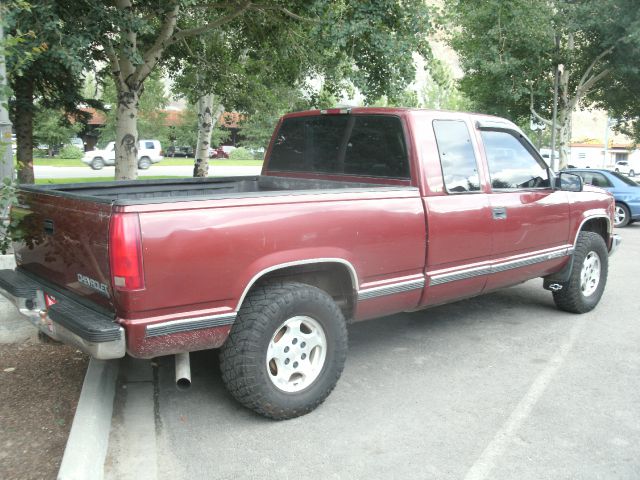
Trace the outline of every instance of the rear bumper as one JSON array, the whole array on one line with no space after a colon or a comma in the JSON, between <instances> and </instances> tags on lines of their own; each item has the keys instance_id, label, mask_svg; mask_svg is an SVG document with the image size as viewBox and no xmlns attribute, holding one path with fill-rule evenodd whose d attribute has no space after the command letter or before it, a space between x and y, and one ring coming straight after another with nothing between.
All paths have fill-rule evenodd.
<instances>
[{"instance_id":1,"label":"rear bumper","mask_svg":"<svg viewBox=\"0 0 640 480\"><path fill-rule=\"evenodd\" d=\"M75 347L97 359L113 359L125 357L126 349L126 339L124 329L111 318L84 306L66 297L56 293L56 298L58 302L47 310L44 298L44 289L36 282L19 272L12 270L0 270L0 293L15 305L19 312L23 315L37 328L45 334L54 339Z\"/></svg>"}]
</instances>

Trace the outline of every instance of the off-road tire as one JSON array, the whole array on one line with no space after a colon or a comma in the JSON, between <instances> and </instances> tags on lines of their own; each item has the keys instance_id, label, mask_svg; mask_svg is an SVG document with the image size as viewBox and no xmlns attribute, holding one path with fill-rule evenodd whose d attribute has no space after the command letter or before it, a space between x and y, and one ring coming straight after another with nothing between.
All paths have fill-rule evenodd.
<instances>
[{"instance_id":1,"label":"off-road tire","mask_svg":"<svg viewBox=\"0 0 640 480\"><path fill-rule=\"evenodd\" d=\"M348 346L348 336L344 316L332 298L324 291L309 285L293 282L267 284L253 289L246 298L239 312L230 334L220 352L220 366L224 383L233 397L246 407L266 417L278 420L290 419L309 413L321 404L334 388L343 370ZM320 324L326 337L326 356L321 371L312 383L299 392L288 393L277 388L270 378L266 362L268 346L277 329L288 319L296 316L309 316Z\"/></svg>"},{"instance_id":2,"label":"off-road tire","mask_svg":"<svg viewBox=\"0 0 640 480\"><path fill-rule=\"evenodd\" d=\"M601 299L606 283L608 271L608 254L607 247L603 239L599 234L587 231L579 233L574 252L573 266L571 275L568 281L562 284L563 288L553 292L553 299L558 309L573 313L585 313L594 309ZM587 258L590 253L594 253L598 255L600 263L600 267L599 280L595 291L589 295L584 294L581 287L581 278L583 267Z\"/></svg>"},{"instance_id":3,"label":"off-road tire","mask_svg":"<svg viewBox=\"0 0 640 480\"><path fill-rule=\"evenodd\" d=\"M152 163L149 157L143 157L139 160L138 164L138 168L142 170L144 170L149 169Z\"/></svg>"},{"instance_id":4,"label":"off-road tire","mask_svg":"<svg viewBox=\"0 0 640 480\"><path fill-rule=\"evenodd\" d=\"M95 157L92 161L90 165L93 170L101 170L105 165L105 164L104 160L100 157Z\"/></svg>"}]
</instances>

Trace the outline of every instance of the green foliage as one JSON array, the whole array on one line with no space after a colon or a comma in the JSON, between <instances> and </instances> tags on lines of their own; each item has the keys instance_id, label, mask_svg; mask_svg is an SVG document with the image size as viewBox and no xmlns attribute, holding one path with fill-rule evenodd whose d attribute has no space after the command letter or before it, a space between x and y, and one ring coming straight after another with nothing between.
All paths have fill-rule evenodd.
<instances>
[{"instance_id":1,"label":"green foliage","mask_svg":"<svg viewBox=\"0 0 640 480\"><path fill-rule=\"evenodd\" d=\"M163 110L169 101L161 75L161 71L157 71L148 78L145 84L144 94L140 98L138 109L138 139L158 139L164 148L171 144L170 138L171 134L170 128L166 124L166 114ZM102 100L109 108L105 109L106 121L100 135L100 145L105 145L116 138L116 130L117 122L116 115L117 93L114 81L108 77L104 82Z\"/></svg>"},{"instance_id":2,"label":"green foliage","mask_svg":"<svg viewBox=\"0 0 640 480\"><path fill-rule=\"evenodd\" d=\"M78 122L72 123L67 116L58 110L43 108L38 108L34 120L34 140L36 144L41 144L48 145L50 150L54 147L68 143L72 137L76 136L78 132L82 129L82 124Z\"/></svg>"},{"instance_id":3,"label":"green foliage","mask_svg":"<svg viewBox=\"0 0 640 480\"><path fill-rule=\"evenodd\" d=\"M553 100L553 73L556 64L563 64L565 85L560 88L560 109L571 111L579 104L587 107L595 105L610 110L617 118L631 122L640 115L640 11L635 0L586 0L578 2L538 0L488 0L481 2L470 0L446 0L447 31L452 32L451 43L458 53L465 75L461 82L461 89L482 111L508 117L524 124L528 123L532 96L534 108L544 116L550 119Z\"/></svg>"},{"instance_id":4,"label":"green foliage","mask_svg":"<svg viewBox=\"0 0 640 480\"><path fill-rule=\"evenodd\" d=\"M81 159L85 153L80 149L72 145L65 145L60 151L58 155L60 158L67 159Z\"/></svg>"},{"instance_id":5,"label":"green foliage","mask_svg":"<svg viewBox=\"0 0 640 480\"><path fill-rule=\"evenodd\" d=\"M286 0L279 2L268 2L266 7L256 4L248 12L206 36L187 38L171 46L165 62L174 79L176 87L192 104L204 93L214 93L227 110L235 110L248 114L242 130L246 145L263 146L267 143L277 119L283 112L313 106L323 108L334 106L342 92L356 87L370 100L385 94L394 99L404 94L404 87L415 78L414 52L430 58L427 35L430 28L428 8L423 0L375 0L370 2ZM204 11L202 16L183 17L179 23L181 30L201 24L204 15L211 20L220 17L220 9ZM307 83L312 79L325 79L319 92ZM293 12L295 18L285 12Z\"/></svg>"},{"instance_id":6,"label":"green foliage","mask_svg":"<svg viewBox=\"0 0 640 480\"><path fill-rule=\"evenodd\" d=\"M237 161L248 160L254 160L254 155L250 151L242 147L240 147L233 150L229 153L229 160Z\"/></svg>"},{"instance_id":7,"label":"green foliage","mask_svg":"<svg viewBox=\"0 0 640 480\"><path fill-rule=\"evenodd\" d=\"M189 146L195 149L197 141L198 129L198 122L197 113L193 105L188 104L186 109L181 112L180 117L179 124L175 126L170 127L170 135L173 145L180 146Z\"/></svg>"},{"instance_id":8,"label":"green foliage","mask_svg":"<svg viewBox=\"0 0 640 480\"><path fill-rule=\"evenodd\" d=\"M82 73L93 66L92 48L96 32L94 24L86 20L78 21L81 15L77 2L42 0L10 0L1 4L0 13L5 29L6 40L5 48L8 79L13 94L9 106L10 114L18 135L18 177L24 182L33 182L33 171L30 166L32 158L32 119L36 111L36 104L41 108L61 109L82 119L83 113L77 108L82 104L97 107L97 102L82 97Z\"/></svg>"},{"instance_id":9,"label":"green foliage","mask_svg":"<svg viewBox=\"0 0 640 480\"><path fill-rule=\"evenodd\" d=\"M23 233L19 223L14 215L7 224L0 224L0 254L6 254L14 241L19 241L22 237ZM12 180L8 178L1 179L0 198L0 212L2 218L6 217L10 206L17 201L16 192L17 184Z\"/></svg>"}]
</instances>

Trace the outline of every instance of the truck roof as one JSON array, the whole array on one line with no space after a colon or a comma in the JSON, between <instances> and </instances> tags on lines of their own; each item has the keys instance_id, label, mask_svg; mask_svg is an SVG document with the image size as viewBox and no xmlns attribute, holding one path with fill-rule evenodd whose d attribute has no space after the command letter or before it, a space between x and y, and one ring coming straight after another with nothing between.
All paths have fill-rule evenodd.
<instances>
[{"instance_id":1,"label":"truck roof","mask_svg":"<svg viewBox=\"0 0 640 480\"><path fill-rule=\"evenodd\" d=\"M409 116L416 114L430 114L435 117L445 115L448 117L455 116L459 118L471 117L476 120L483 121L492 122L520 130L518 126L512 122L503 118L487 114L445 110L426 109L403 107L335 107L327 109L318 109L294 112L286 114L281 119L310 116L345 114L371 114L386 115Z\"/></svg>"}]
</instances>

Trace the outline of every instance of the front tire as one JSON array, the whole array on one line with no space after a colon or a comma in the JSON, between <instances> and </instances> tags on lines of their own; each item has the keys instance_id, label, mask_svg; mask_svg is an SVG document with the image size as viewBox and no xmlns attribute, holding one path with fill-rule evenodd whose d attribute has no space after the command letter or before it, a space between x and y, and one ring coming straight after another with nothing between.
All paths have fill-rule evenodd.
<instances>
[{"instance_id":1,"label":"front tire","mask_svg":"<svg viewBox=\"0 0 640 480\"><path fill-rule=\"evenodd\" d=\"M608 271L608 253L606 245L603 239L599 234L592 232L580 232L575 246L572 271L569 280L562 284L562 289L553 292L553 299L558 308L565 311L575 313L585 313L594 309L601 299L606 283Z\"/></svg>"},{"instance_id":2,"label":"front tire","mask_svg":"<svg viewBox=\"0 0 640 480\"><path fill-rule=\"evenodd\" d=\"M628 208L625 204L619 203L615 203L614 220L614 227L622 228L628 225L630 221L630 212Z\"/></svg>"},{"instance_id":3,"label":"front tire","mask_svg":"<svg viewBox=\"0 0 640 480\"><path fill-rule=\"evenodd\" d=\"M266 417L279 420L293 418L309 413L321 404L334 388L343 370L347 351L347 336L346 323L342 312L327 293L315 287L299 283L290 282L266 285L256 288L248 295L239 312L230 334L220 353L220 361L223 381L233 397L246 407Z\"/></svg>"}]
</instances>

